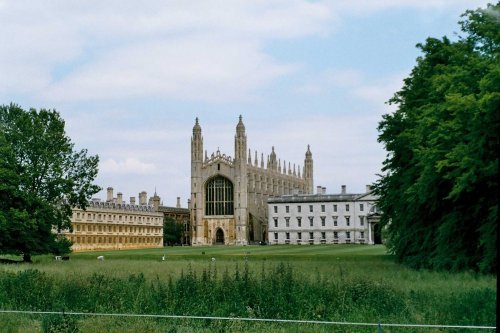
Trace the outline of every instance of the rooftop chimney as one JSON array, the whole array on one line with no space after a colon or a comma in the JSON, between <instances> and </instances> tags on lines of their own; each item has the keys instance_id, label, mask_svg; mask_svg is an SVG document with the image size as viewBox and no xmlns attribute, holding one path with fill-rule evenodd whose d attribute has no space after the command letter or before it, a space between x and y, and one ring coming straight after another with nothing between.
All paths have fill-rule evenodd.
<instances>
[{"instance_id":1,"label":"rooftop chimney","mask_svg":"<svg viewBox=\"0 0 500 333\"><path fill-rule=\"evenodd\" d=\"M366 190L367 194L369 192L371 192L371 185L366 185Z\"/></svg>"},{"instance_id":2,"label":"rooftop chimney","mask_svg":"<svg viewBox=\"0 0 500 333\"><path fill-rule=\"evenodd\" d=\"M121 192L118 192L117 195L117 202L118 204L122 204L123 202L123 196Z\"/></svg>"},{"instance_id":3,"label":"rooftop chimney","mask_svg":"<svg viewBox=\"0 0 500 333\"><path fill-rule=\"evenodd\" d=\"M341 185L341 194L346 194L346 185Z\"/></svg>"},{"instance_id":4,"label":"rooftop chimney","mask_svg":"<svg viewBox=\"0 0 500 333\"><path fill-rule=\"evenodd\" d=\"M139 205L147 205L147 192L145 191L143 191L139 193Z\"/></svg>"},{"instance_id":5,"label":"rooftop chimney","mask_svg":"<svg viewBox=\"0 0 500 333\"><path fill-rule=\"evenodd\" d=\"M322 194L326 194L326 187L322 187Z\"/></svg>"},{"instance_id":6,"label":"rooftop chimney","mask_svg":"<svg viewBox=\"0 0 500 333\"><path fill-rule=\"evenodd\" d=\"M113 189L112 187L108 187L107 190L107 202L112 202L113 200Z\"/></svg>"},{"instance_id":7,"label":"rooftop chimney","mask_svg":"<svg viewBox=\"0 0 500 333\"><path fill-rule=\"evenodd\" d=\"M136 203L136 198L134 197L130 197L130 203L131 205L135 205Z\"/></svg>"},{"instance_id":8,"label":"rooftop chimney","mask_svg":"<svg viewBox=\"0 0 500 333\"><path fill-rule=\"evenodd\" d=\"M180 197L177 197L176 209L177 208L181 208Z\"/></svg>"},{"instance_id":9,"label":"rooftop chimney","mask_svg":"<svg viewBox=\"0 0 500 333\"><path fill-rule=\"evenodd\" d=\"M321 194L322 192L322 186L317 186L317 194Z\"/></svg>"}]
</instances>

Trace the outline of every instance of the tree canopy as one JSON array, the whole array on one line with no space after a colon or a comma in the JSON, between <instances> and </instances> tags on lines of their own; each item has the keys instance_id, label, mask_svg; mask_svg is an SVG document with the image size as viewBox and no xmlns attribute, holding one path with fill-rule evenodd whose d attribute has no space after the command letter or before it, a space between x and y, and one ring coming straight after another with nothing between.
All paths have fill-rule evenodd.
<instances>
[{"instance_id":1,"label":"tree canopy","mask_svg":"<svg viewBox=\"0 0 500 333\"><path fill-rule=\"evenodd\" d=\"M101 189L92 183L97 175L98 156L87 156L87 150L75 151L74 145L64 131L65 122L55 110L39 110L31 109L27 112L17 105L11 104L7 106L0 106L0 253L23 254L26 261L34 254L69 252L71 243L65 238L58 235L58 231L71 228L70 219L73 207L85 208L91 196Z\"/></svg>"},{"instance_id":2,"label":"tree canopy","mask_svg":"<svg viewBox=\"0 0 500 333\"><path fill-rule=\"evenodd\" d=\"M388 153L382 169L383 173L375 184L375 191L380 197L378 205L383 214L381 221L385 228L387 245L399 260L414 267L453 270L474 270L484 272L495 272L497 264L498 171L500 97L500 3L485 8L467 12L462 16L461 29L464 35L453 41L446 37L440 39L428 38L425 43L416 45L423 53L400 91L388 102L397 105L398 109L394 113L385 115L379 125L379 142L383 143Z\"/></svg>"},{"instance_id":3,"label":"tree canopy","mask_svg":"<svg viewBox=\"0 0 500 333\"><path fill-rule=\"evenodd\" d=\"M182 244L183 224L179 223L174 219L170 217L165 217L163 225L163 238L164 246L167 245Z\"/></svg>"}]
</instances>

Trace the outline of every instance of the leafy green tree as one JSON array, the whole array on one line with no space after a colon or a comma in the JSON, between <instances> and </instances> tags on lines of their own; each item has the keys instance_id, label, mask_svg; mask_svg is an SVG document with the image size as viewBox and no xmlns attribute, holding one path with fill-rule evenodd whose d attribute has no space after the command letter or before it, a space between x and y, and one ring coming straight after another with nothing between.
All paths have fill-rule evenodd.
<instances>
[{"instance_id":1,"label":"leafy green tree","mask_svg":"<svg viewBox=\"0 0 500 333\"><path fill-rule=\"evenodd\" d=\"M56 111L43 109L38 111L34 109L26 111L14 104L6 106L0 106L0 253L23 254L24 261L31 261L31 254L56 253L69 252L71 244L67 239L57 235L58 231L71 228L70 218L73 207L85 208L91 196L101 189L92 183L97 174L98 156L87 156L87 150L75 151L74 145L64 131L64 121Z\"/></svg>"},{"instance_id":2,"label":"leafy green tree","mask_svg":"<svg viewBox=\"0 0 500 333\"><path fill-rule=\"evenodd\" d=\"M182 224L177 222L176 220L170 217L165 217L164 221L163 230L163 238L164 246L166 245L181 244L182 240L183 226Z\"/></svg>"},{"instance_id":3,"label":"leafy green tree","mask_svg":"<svg viewBox=\"0 0 500 333\"><path fill-rule=\"evenodd\" d=\"M471 269L483 272L495 272L497 264L498 176L499 127L500 105L500 3L485 8L466 12L464 21L460 22L464 35L454 42L445 37L441 39L428 38L425 43L417 45L423 52L410 76L404 80L404 87L388 102L398 106L398 111L385 115L379 125L379 141L384 144L388 154L383 167L383 174L376 183L375 190L380 197L378 204L383 213L381 221L387 231L387 245L399 260L414 267L453 270Z\"/></svg>"}]
</instances>

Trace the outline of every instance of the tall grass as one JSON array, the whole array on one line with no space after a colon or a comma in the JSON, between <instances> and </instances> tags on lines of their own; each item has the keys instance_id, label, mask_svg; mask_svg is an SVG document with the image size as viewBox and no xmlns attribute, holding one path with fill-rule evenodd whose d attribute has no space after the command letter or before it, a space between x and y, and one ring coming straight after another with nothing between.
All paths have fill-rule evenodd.
<instances>
[{"instance_id":1,"label":"tall grass","mask_svg":"<svg viewBox=\"0 0 500 333\"><path fill-rule=\"evenodd\" d=\"M126 256L103 262L96 262L94 253L89 261L83 256L64 263L51 261L43 256L32 266L0 266L0 309L102 313L165 314L207 316L263 318L333 321L496 326L496 277L476 275L472 273L453 274L410 270L393 263L384 255L353 256L336 253L332 256L302 255L287 259L286 252L278 257L270 257L265 252L259 257L247 250L240 256L218 253L216 262L212 262L204 255L195 256L193 252L162 262L157 259L157 253L142 261L136 258L128 260ZM0 332L135 332L139 331L158 332L375 332L377 328L252 322L173 319L81 317L64 318L51 316L3 315L0 318ZM422 332L422 329L384 328L384 332ZM425 332L464 332L464 330L434 329Z\"/></svg>"}]
</instances>

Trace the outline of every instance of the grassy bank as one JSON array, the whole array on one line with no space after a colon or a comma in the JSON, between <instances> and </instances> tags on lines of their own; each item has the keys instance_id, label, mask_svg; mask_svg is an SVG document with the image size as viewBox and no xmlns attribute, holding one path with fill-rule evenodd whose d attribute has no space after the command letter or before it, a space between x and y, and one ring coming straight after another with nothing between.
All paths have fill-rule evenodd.
<instances>
[{"instance_id":1,"label":"grassy bank","mask_svg":"<svg viewBox=\"0 0 500 333\"><path fill-rule=\"evenodd\" d=\"M268 318L334 321L466 325L481 325L494 326L496 321L496 277L462 273L456 274L409 270L394 263L382 247L364 246L295 246L291 247L256 246L252 247L171 248L151 250L81 253L73 254L68 262L57 262L47 256L36 257L34 264L0 265L0 303L2 309L112 313L168 314L206 316ZM0 315L0 320L9 331L38 331L59 325L73 325L83 332L115 331L228 332L242 331L301 332L375 332L376 328L347 327L294 324L172 319L72 317L67 324L47 315L42 318L23 315ZM422 329L384 328L384 332L422 332ZM427 329L426 332L453 332L449 329ZM96 260L97 255L104 255L106 259L102 262Z\"/></svg>"}]
</instances>

